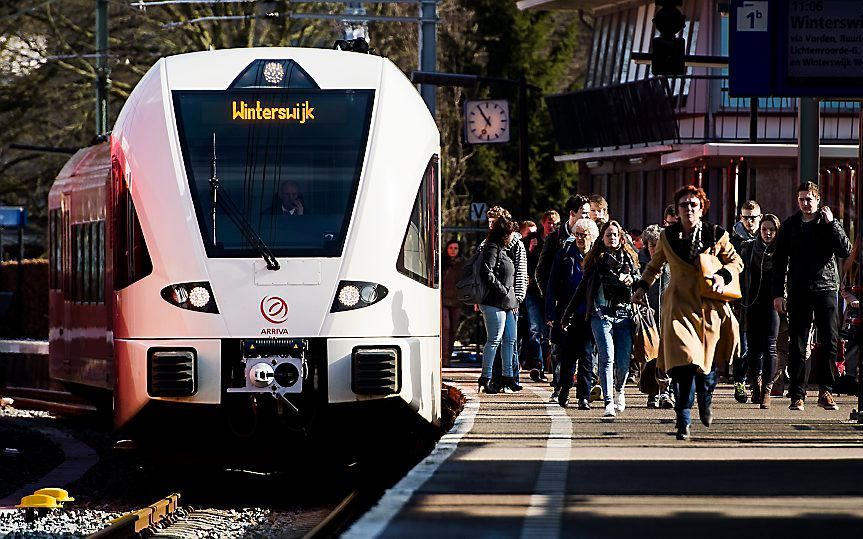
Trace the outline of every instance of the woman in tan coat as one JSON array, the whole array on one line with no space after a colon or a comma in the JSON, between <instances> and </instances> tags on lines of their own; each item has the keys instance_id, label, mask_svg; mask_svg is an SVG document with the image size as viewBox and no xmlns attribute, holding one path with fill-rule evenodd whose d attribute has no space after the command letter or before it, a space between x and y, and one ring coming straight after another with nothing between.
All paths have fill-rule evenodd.
<instances>
[{"instance_id":1,"label":"woman in tan coat","mask_svg":"<svg viewBox=\"0 0 863 539\"><path fill-rule=\"evenodd\" d=\"M642 302L646 291L660 273L663 263L668 262L670 270L670 281L665 293L661 321L662 368L671 376L676 395L677 439L684 440L690 436L691 409L697 393L700 419L706 427L712 423L712 396L716 381L716 366L718 362L728 362L739 348L739 330L737 321L726 302L702 297L699 280L703 278L699 263L699 254L706 253L714 255L721 264L721 268L708 278L714 292L721 294L727 285L737 280L744 263L731 244L728 233L719 226L702 221L702 217L709 208L709 202L703 189L687 185L675 192L674 199L680 221L663 230L655 253L638 283L632 298L633 302Z\"/></svg>"}]
</instances>

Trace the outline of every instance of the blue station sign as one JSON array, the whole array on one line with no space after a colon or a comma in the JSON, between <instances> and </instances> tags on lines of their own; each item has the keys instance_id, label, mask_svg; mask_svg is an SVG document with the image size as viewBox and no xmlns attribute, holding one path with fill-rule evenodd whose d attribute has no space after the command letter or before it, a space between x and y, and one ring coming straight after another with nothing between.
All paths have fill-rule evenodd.
<instances>
[{"instance_id":1,"label":"blue station sign","mask_svg":"<svg viewBox=\"0 0 863 539\"><path fill-rule=\"evenodd\" d=\"M25 208L21 207L0 206L0 228L9 229L18 229L26 226L27 213Z\"/></svg>"},{"instance_id":2,"label":"blue station sign","mask_svg":"<svg viewBox=\"0 0 863 539\"><path fill-rule=\"evenodd\" d=\"M777 96L800 97L834 97L863 98L863 0L732 0L731 5L729 31L729 93L735 97L758 97Z\"/></svg>"}]
</instances>

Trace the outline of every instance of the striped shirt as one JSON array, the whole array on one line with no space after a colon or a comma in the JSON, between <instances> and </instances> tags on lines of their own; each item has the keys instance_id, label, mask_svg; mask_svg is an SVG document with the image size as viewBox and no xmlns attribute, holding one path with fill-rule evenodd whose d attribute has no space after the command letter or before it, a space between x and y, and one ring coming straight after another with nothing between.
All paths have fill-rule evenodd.
<instances>
[{"instance_id":1,"label":"striped shirt","mask_svg":"<svg viewBox=\"0 0 863 539\"><path fill-rule=\"evenodd\" d=\"M520 304L524 301L528 285L527 258L523 242L521 240L521 236L518 232L514 232L509 243L505 248L514 256L512 256L515 267L514 290L517 302Z\"/></svg>"}]
</instances>

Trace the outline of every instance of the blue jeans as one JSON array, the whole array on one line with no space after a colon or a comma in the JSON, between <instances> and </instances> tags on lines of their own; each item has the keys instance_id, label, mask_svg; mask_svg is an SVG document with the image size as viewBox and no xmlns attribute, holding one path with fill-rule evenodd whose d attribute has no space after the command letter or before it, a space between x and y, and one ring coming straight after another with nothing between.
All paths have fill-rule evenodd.
<instances>
[{"instance_id":1,"label":"blue jeans","mask_svg":"<svg viewBox=\"0 0 863 539\"><path fill-rule=\"evenodd\" d=\"M479 307L485 322L487 337L483 352L482 365L482 376L490 379L492 375L493 363L499 347L501 352L502 377L513 377L513 363L515 356L514 351L517 328L515 316L511 310L505 310L487 305L480 305Z\"/></svg>"},{"instance_id":2,"label":"blue jeans","mask_svg":"<svg viewBox=\"0 0 863 539\"><path fill-rule=\"evenodd\" d=\"M544 369L544 359L548 355L549 345L549 327L546 323L544 312L544 303L537 293L528 291L525 298L524 303L528 320L528 337L525 342L523 350L525 356L524 360L528 362L525 368L529 366L537 368L542 372Z\"/></svg>"},{"instance_id":3,"label":"blue jeans","mask_svg":"<svg viewBox=\"0 0 863 539\"><path fill-rule=\"evenodd\" d=\"M697 394L699 410L703 411L712 401L713 391L716 385L716 370L715 365L709 373L703 374L699 373L697 365L687 365L671 368L668 373L671 377L676 398L675 409L677 420L677 427L691 425L691 410Z\"/></svg>"},{"instance_id":4,"label":"blue jeans","mask_svg":"<svg viewBox=\"0 0 863 539\"><path fill-rule=\"evenodd\" d=\"M603 389L605 404L613 402L613 389L623 390L629 372L633 341L634 324L631 318L620 318L613 316L593 314L590 320L592 330L598 353L600 383Z\"/></svg>"}]
</instances>

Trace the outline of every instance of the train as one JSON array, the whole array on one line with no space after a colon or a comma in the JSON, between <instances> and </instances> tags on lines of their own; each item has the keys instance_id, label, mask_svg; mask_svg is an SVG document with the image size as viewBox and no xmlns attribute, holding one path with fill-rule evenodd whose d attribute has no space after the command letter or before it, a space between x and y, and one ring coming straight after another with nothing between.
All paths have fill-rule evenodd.
<instances>
[{"instance_id":1,"label":"train","mask_svg":"<svg viewBox=\"0 0 863 539\"><path fill-rule=\"evenodd\" d=\"M413 85L390 60L372 54L312 48L247 48L196 52L161 58L134 87L106 141L78 151L64 166L49 192L49 353L51 377L73 390L110 396L115 429L135 439L169 428L191 435L269 436L289 432L307 436L345 426L395 431L409 424L437 427L441 420L440 294L440 135L434 119Z\"/></svg>"}]
</instances>

